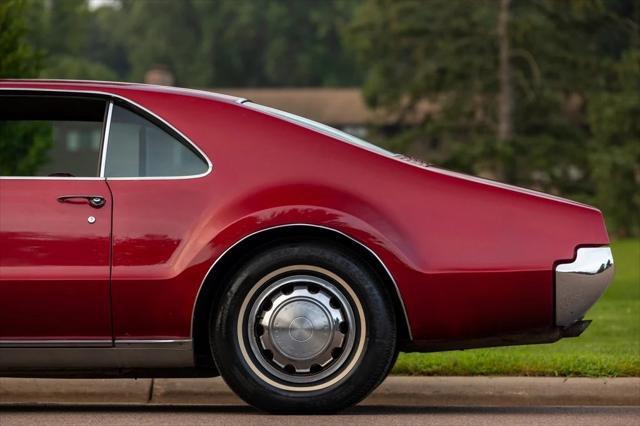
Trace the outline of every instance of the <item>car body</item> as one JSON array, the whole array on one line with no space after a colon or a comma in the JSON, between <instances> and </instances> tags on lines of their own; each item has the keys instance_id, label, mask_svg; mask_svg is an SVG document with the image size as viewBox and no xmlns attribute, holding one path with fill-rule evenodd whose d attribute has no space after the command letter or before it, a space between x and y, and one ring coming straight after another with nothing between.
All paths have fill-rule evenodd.
<instances>
[{"instance_id":1,"label":"car body","mask_svg":"<svg viewBox=\"0 0 640 426\"><path fill-rule=\"evenodd\" d=\"M581 333L587 324L582 317L607 287L613 273L613 261L603 217L597 209L565 199L441 169L393 154L316 123L237 98L200 91L127 83L31 80L1 80L0 89L1 120L46 120L55 111L53 119L76 124L83 120L95 124L90 138L96 158L88 176L71 176L67 170L54 169L51 176L7 176L0 178L0 374L16 376L213 376L221 369L213 351L209 315L225 296L225 278L248 252L285 239L326 241L348 249L378 277L393 316L396 351L431 351L514 344L551 342ZM154 140L156 129L129 135L140 116L162 129L165 140L179 140L181 148L147 148L147 138ZM70 136L77 128L60 128L68 137L60 162L75 158L79 146ZM179 153L180 162L173 161L167 152ZM135 149L121 141L136 140Z\"/></svg>"}]
</instances>

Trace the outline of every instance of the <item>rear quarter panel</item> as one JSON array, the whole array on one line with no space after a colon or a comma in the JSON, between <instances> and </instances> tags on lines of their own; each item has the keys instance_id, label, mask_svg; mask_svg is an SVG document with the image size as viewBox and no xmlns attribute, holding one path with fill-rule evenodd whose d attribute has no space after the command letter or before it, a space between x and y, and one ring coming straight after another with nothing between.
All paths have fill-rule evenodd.
<instances>
[{"instance_id":1,"label":"rear quarter panel","mask_svg":"<svg viewBox=\"0 0 640 426\"><path fill-rule=\"evenodd\" d=\"M191 247L193 260L202 262L201 272L233 243L251 232L286 223L309 223L327 226L345 232L368 246L384 261L398 284L409 318L414 339L421 340L467 339L548 327L553 323L553 268L556 261L573 258L576 246L607 244L608 239L598 210L569 202L486 183L432 168L425 169L376 154L232 103L212 102L203 98L179 99L180 109L163 96L150 100L146 96L137 100L168 119L205 151L215 165L200 196L209 200L197 228L205 237ZM196 285L190 282L186 299L195 300Z\"/></svg>"}]
</instances>

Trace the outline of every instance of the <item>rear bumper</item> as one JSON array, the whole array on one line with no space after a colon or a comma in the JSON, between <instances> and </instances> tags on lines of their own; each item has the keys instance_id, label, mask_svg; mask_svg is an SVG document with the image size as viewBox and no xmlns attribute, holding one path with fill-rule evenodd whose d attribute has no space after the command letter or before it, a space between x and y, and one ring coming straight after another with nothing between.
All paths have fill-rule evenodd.
<instances>
[{"instance_id":1,"label":"rear bumper","mask_svg":"<svg viewBox=\"0 0 640 426\"><path fill-rule=\"evenodd\" d=\"M587 311L601 296L613 278L614 272L612 252L609 247L589 247L587 248L578 248L575 260L571 262L558 264L555 269L556 321L556 327L569 327L582 319Z\"/></svg>"}]
</instances>

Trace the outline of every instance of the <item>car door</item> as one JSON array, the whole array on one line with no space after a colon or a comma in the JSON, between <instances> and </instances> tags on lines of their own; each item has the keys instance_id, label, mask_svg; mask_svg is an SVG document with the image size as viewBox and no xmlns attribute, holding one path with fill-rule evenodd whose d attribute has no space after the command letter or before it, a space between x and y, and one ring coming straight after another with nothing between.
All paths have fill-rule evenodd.
<instances>
[{"instance_id":1,"label":"car door","mask_svg":"<svg viewBox=\"0 0 640 426\"><path fill-rule=\"evenodd\" d=\"M84 95L29 92L1 92L0 97L0 221L0 347L41 346L112 346L110 303L110 250L112 201L106 181L100 177L101 150L107 104L105 99Z\"/></svg>"}]
</instances>

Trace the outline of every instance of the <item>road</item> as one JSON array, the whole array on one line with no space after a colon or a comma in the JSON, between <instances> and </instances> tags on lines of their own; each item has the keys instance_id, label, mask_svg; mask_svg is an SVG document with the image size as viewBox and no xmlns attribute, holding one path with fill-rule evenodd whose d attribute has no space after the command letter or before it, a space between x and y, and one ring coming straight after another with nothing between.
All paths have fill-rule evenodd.
<instances>
[{"instance_id":1,"label":"road","mask_svg":"<svg viewBox=\"0 0 640 426\"><path fill-rule=\"evenodd\" d=\"M594 407L476 407L472 406L446 407L409 407L365 405L355 407L338 415L328 416L276 416L264 414L244 405L211 406L99 406L86 406L0 407L0 426L21 425L161 425L257 425L261 426L276 425L290 426L339 425L365 425L369 426L416 425L546 425L580 426L591 425L640 425L640 406L614 407L610 406Z\"/></svg>"}]
</instances>

